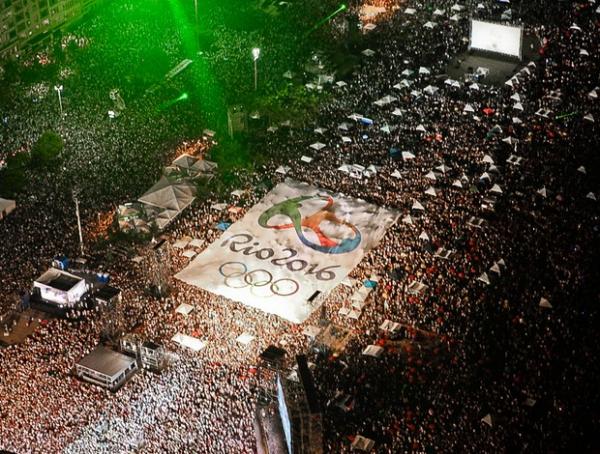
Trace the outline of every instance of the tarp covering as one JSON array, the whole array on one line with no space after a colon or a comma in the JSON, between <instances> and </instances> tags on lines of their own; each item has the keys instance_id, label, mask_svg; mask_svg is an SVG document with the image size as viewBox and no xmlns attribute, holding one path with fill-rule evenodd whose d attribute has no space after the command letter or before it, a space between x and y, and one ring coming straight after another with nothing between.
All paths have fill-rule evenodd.
<instances>
[{"instance_id":1,"label":"tarp covering","mask_svg":"<svg viewBox=\"0 0 600 454\"><path fill-rule=\"evenodd\" d=\"M335 194L291 180L279 184L216 241L195 258L176 278L214 293L279 316L296 323L304 321L317 306L319 299L315 295L328 292L342 281L369 250L376 246L397 217L395 213L362 201Z\"/></svg>"}]
</instances>

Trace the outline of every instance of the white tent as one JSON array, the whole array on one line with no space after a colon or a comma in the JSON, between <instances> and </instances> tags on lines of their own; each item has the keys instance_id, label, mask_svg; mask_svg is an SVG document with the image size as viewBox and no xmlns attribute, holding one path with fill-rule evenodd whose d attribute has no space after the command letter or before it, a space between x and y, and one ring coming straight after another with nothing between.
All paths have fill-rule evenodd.
<instances>
[{"instance_id":1,"label":"white tent","mask_svg":"<svg viewBox=\"0 0 600 454\"><path fill-rule=\"evenodd\" d=\"M430 186L427 190L423 191L425 192L425 194L435 197L437 196L437 194L434 187L432 186Z\"/></svg>"},{"instance_id":2,"label":"white tent","mask_svg":"<svg viewBox=\"0 0 600 454\"><path fill-rule=\"evenodd\" d=\"M411 209L416 210L424 211L425 209L424 207L419 201L415 200L412 205Z\"/></svg>"},{"instance_id":3,"label":"white tent","mask_svg":"<svg viewBox=\"0 0 600 454\"><path fill-rule=\"evenodd\" d=\"M364 437L360 435L356 435L351 445L353 449L367 452L371 452L372 451L375 444L374 440Z\"/></svg>"},{"instance_id":4,"label":"white tent","mask_svg":"<svg viewBox=\"0 0 600 454\"><path fill-rule=\"evenodd\" d=\"M435 95L435 94L439 89L438 87L430 85L429 85L423 89L424 92L429 95Z\"/></svg>"},{"instance_id":5,"label":"white tent","mask_svg":"<svg viewBox=\"0 0 600 454\"><path fill-rule=\"evenodd\" d=\"M15 200L7 199L0 198L0 220L2 219L16 208L16 204Z\"/></svg>"},{"instance_id":6,"label":"white tent","mask_svg":"<svg viewBox=\"0 0 600 454\"><path fill-rule=\"evenodd\" d=\"M189 315L193 310L194 308L193 306L186 303L182 303L176 308L175 312L181 314L185 316Z\"/></svg>"},{"instance_id":7,"label":"white tent","mask_svg":"<svg viewBox=\"0 0 600 454\"><path fill-rule=\"evenodd\" d=\"M369 345L363 350L362 354L366 356L371 356L377 358L381 356L384 351L384 350L381 346L375 345Z\"/></svg>"},{"instance_id":8,"label":"white tent","mask_svg":"<svg viewBox=\"0 0 600 454\"><path fill-rule=\"evenodd\" d=\"M441 171L442 173L446 173L449 169L450 171L450 167L446 166L443 162L442 164L436 167L436 169Z\"/></svg>"},{"instance_id":9,"label":"white tent","mask_svg":"<svg viewBox=\"0 0 600 454\"><path fill-rule=\"evenodd\" d=\"M425 178L430 179L428 180L436 181L437 179L436 175L433 171L429 171L425 176Z\"/></svg>"},{"instance_id":10,"label":"white tent","mask_svg":"<svg viewBox=\"0 0 600 454\"><path fill-rule=\"evenodd\" d=\"M488 276L486 272L484 272L476 279L479 281L483 282L487 285L491 284Z\"/></svg>"},{"instance_id":11,"label":"white tent","mask_svg":"<svg viewBox=\"0 0 600 454\"><path fill-rule=\"evenodd\" d=\"M164 175L160 180L137 200L145 204L159 208L180 212L192 203L195 198L196 189L193 184L186 182L170 182Z\"/></svg>"},{"instance_id":12,"label":"white tent","mask_svg":"<svg viewBox=\"0 0 600 454\"><path fill-rule=\"evenodd\" d=\"M486 424L490 427L494 427L493 426L492 418L490 414L488 414L482 418L481 421L482 422Z\"/></svg>"},{"instance_id":13,"label":"white tent","mask_svg":"<svg viewBox=\"0 0 600 454\"><path fill-rule=\"evenodd\" d=\"M491 187L490 192L497 193L499 194L504 193L498 184L494 184L492 188Z\"/></svg>"}]
</instances>

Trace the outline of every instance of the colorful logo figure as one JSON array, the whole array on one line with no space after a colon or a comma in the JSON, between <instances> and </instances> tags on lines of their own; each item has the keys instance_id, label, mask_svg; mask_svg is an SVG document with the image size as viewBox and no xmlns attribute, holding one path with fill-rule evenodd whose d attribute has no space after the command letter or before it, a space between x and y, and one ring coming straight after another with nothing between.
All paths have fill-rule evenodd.
<instances>
[{"instance_id":1,"label":"colorful logo figure","mask_svg":"<svg viewBox=\"0 0 600 454\"><path fill-rule=\"evenodd\" d=\"M315 195L311 196L302 196L286 200L275 205L268 209L259 217L258 222L261 227L279 230L294 229L299 239L304 245L320 252L331 254L340 254L350 252L357 248L361 242L361 233L354 225L338 218L332 210L333 198L329 196ZM348 227L353 233L352 238L345 238L338 242L331 239L321 230L320 226L324 220L336 225L342 225ZM300 209L303 201L315 199L326 201L326 205L318 211L303 219ZM275 225L269 225L269 220L276 215L282 215L288 217L291 221L290 223ZM303 229L308 229L313 231L318 239L318 243L309 240L304 234Z\"/></svg>"}]
</instances>

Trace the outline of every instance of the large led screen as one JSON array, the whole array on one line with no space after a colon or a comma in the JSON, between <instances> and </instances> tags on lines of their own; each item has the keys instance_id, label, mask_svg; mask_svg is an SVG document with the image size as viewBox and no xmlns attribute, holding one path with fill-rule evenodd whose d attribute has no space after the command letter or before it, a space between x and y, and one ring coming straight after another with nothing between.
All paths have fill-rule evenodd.
<instances>
[{"instance_id":1,"label":"large led screen","mask_svg":"<svg viewBox=\"0 0 600 454\"><path fill-rule=\"evenodd\" d=\"M521 48L522 28L475 20L471 20L471 27L470 48L480 50L503 54L521 58Z\"/></svg>"}]
</instances>

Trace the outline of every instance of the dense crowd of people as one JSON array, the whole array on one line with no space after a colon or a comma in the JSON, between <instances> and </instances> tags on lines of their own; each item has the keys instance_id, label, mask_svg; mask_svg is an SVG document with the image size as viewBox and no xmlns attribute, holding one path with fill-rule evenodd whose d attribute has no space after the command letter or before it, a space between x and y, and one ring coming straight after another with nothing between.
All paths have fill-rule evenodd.
<instances>
[{"instance_id":1,"label":"dense crowd of people","mask_svg":"<svg viewBox=\"0 0 600 454\"><path fill-rule=\"evenodd\" d=\"M594 256L598 249L597 159L599 110L596 89L600 72L598 14L591 3L577 2L526 18L526 32L541 43L535 57L519 66L507 85L493 86L466 80L446 84L446 65L466 48L469 9L460 13L462 20L451 20L453 2L439 0L416 3L375 2L389 11L373 32L365 32L363 47L373 49L344 86L330 86L331 95L311 124L289 128L282 125L260 133L265 163L252 171L240 170L237 178L242 197L209 194L182 213L164 232L170 243L191 237L210 245L221 233L215 225L224 218L233 223L266 194L265 175L274 183L289 177L399 211L399 220L351 274L355 286L336 288L309 320L300 326L169 278L170 295L157 299L146 292L151 280L147 262L118 261L110 265L111 283L122 289L124 326L171 349L169 367L161 375L141 370L116 394L82 383L69 374L76 361L97 344L102 330L101 317L93 313L85 323L53 318L22 344L0 349L0 448L21 452L119 452L140 449L144 452L255 452L254 413L259 379L256 368L258 354L272 343L287 349L289 357L308 351L324 411L324 452L349 452L356 434L375 440L375 452L544 452L592 449L586 439L598 429L597 348L592 340L597 320ZM173 122L148 114L151 101L141 96L117 119L98 122L99 103L91 91L85 98L71 100L59 130L73 152L58 176L32 175L33 190L0 225L0 272L6 297L24 288L60 253L77 254L78 247L71 195L62 188L98 186L84 193L84 218L92 225L98 206L123 202L113 197L134 197L150 185L167 157L155 154L151 147L168 148L173 137L187 138L186 107L173 111ZM5 116L2 154L27 151L44 128L56 127L56 106L49 100L20 99ZM336 357L310 351L304 328L323 318L352 330L352 339ZM352 292L374 273L381 277L357 321L340 314ZM207 346L196 354L170 341L178 332L201 338ZM168 267L172 275L188 264L180 249L172 248ZM347 163L376 169L355 178L338 169ZM164 42L176 64L181 38L176 33ZM243 211L235 215L214 209L215 202L238 206ZM362 355L364 348L374 344L385 348L380 358ZM395 333L380 329L386 319L402 325ZM195 308L186 318L174 310L183 302ZM235 340L244 332L255 337L247 346ZM326 145L319 152L308 147L316 140ZM274 172L281 164L290 167L285 176ZM491 1L477 15L492 14ZM437 24L431 29L422 26L432 19ZM302 155L312 156L312 163L300 161ZM416 14L403 13L412 5ZM373 103L390 94L385 103Z\"/></svg>"}]
</instances>

